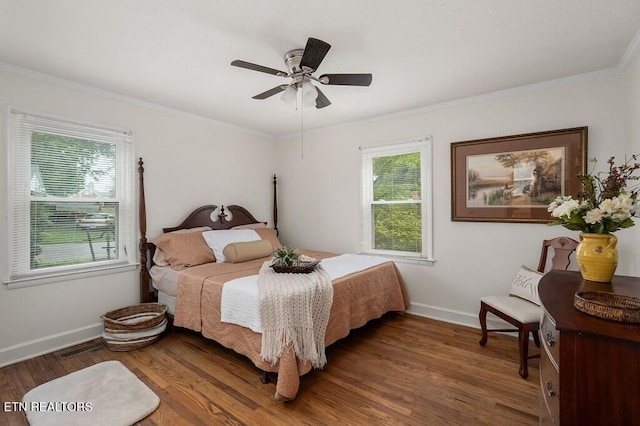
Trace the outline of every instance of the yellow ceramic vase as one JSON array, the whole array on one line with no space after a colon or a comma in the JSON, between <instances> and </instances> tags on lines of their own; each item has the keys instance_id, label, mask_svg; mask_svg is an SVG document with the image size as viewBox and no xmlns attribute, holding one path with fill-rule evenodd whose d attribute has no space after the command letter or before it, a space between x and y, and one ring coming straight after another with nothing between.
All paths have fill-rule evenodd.
<instances>
[{"instance_id":1,"label":"yellow ceramic vase","mask_svg":"<svg viewBox=\"0 0 640 426\"><path fill-rule=\"evenodd\" d=\"M584 280L599 282L611 282L612 278L615 273L618 261L618 253L616 248L617 238L611 234L582 233L579 237L580 242L577 247L576 256L581 273Z\"/></svg>"}]
</instances>

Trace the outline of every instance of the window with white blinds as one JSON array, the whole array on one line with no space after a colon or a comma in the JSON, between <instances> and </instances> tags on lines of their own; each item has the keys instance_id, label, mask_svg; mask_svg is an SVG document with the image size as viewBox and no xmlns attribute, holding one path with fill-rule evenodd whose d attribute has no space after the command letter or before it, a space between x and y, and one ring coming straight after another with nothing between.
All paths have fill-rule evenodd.
<instances>
[{"instance_id":1,"label":"window with white blinds","mask_svg":"<svg viewBox=\"0 0 640 426\"><path fill-rule=\"evenodd\" d=\"M431 197L431 142L429 137L419 141L362 149L362 217L363 229L362 248L364 252L428 260L432 259L432 242L431 219L432 214Z\"/></svg>"},{"instance_id":2,"label":"window with white blinds","mask_svg":"<svg viewBox=\"0 0 640 426\"><path fill-rule=\"evenodd\" d=\"M78 273L107 270L135 263L135 209L134 200L135 170L131 132L88 125L12 110L10 114L9 153L9 246L10 260L8 286L33 285L31 281Z\"/></svg>"}]
</instances>

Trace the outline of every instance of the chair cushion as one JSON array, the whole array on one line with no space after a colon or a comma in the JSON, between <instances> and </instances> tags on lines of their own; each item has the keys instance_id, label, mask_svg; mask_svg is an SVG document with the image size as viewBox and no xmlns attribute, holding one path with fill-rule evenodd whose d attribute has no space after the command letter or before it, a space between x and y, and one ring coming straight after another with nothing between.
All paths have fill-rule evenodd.
<instances>
[{"instance_id":1,"label":"chair cushion","mask_svg":"<svg viewBox=\"0 0 640 426\"><path fill-rule=\"evenodd\" d=\"M516 296L529 301L537 305L541 305L538 293L538 283L544 274L529 268L523 265L517 273L511 285L510 294L512 296Z\"/></svg>"},{"instance_id":2,"label":"chair cushion","mask_svg":"<svg viewBox=\"0 0 640 426\"><path fill-rule=\"evenodd\" d=\"M541 307L518 297L510 296L487 296L481 298L481 301L490 306L523 323L534 323L540 321L542 313Z\"/></svg>"}]
</instances>

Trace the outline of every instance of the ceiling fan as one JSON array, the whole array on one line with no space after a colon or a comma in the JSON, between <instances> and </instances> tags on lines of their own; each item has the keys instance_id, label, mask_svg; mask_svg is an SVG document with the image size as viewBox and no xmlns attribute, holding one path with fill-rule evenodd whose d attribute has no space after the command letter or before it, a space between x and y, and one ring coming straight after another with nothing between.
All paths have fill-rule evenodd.
<instances>
[{"instance_id":1,"label":"ceiling fan","mask_svg":"<svg viewBox=\"0 0 640 426\"><path fill-rule=\"evenodd\" d=\"M303 106L314 106L318 108L323 108L332 104L319 88L310 82L313 81L326 85L370 86L372 79L372 74L324 74L317 78L313 74L318 68L332 45L321 40L309 37L305 49L294 49L285 54L284 59L288 72L282 71L240 60L233 60L230 65L292 79L290 83L280 85L252 97L254 99L265 99L281 92L283 101L290 103L296 102L300 91Z\"/></svg>"}]
</instances>

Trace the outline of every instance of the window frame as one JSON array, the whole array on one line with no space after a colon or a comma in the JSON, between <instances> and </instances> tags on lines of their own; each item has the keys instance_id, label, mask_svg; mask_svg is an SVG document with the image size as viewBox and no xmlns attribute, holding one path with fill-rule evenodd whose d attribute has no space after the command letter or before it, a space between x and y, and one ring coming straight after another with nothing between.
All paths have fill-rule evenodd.
<instances>
[{"instance_id":1,"label":"window frame","mask_svg":"<svg viewBox=\"0 0 640 426\"><path fill-rule=\"evenodd\" d=\"M7 194L7 244L8 262L7 275L4 280L8 289L12 289L133 270L137 267L135 232L136 224L135 160L133 135L131 131L56 117L23 111L13 108L8 108L7 119L7 149L6 164L8 189ZM92 132L108 135L103 139L93 137L90 139L114 144L116 151L116 194L112 199L82 200L85 203L108 201L118 203L118 222L116 227L119 255L116 259L34 269L25 265L31 262L24 258L25 248L31 248L29 225L31 217L19 219L16 214L29 210L32 201L69 202L79 201L72 199L45 198L32 195L30 188L31 176L24 171L31 168L31 139L23 135L34 132L50 133L81 139ZM46 127L50 124L59 127L55 132ZM83 136L75 135L74 130L79 130ZM29 122L20 124L21 117Z\"/></svg>"},{"instance_id":2,"label":"window frame","mask_svg":"<svg viewBox=\"0 0 640 426\"><path fill-rule=\"evenodd\" d=\"M361 244L361 253L396 258L404 261L430 264L434 262L433 253L433 204L432 165L432 138L428 136L421 139L369 147L361 147ZM421 183L421 213L422 231L421 235L422 241L422 252L404 252L392 250L380 250L373 247L372 205L377 204L373 199L373 158L407 154L419 152L421 169L420 175Z\"/></svg>"}]
</instances>

